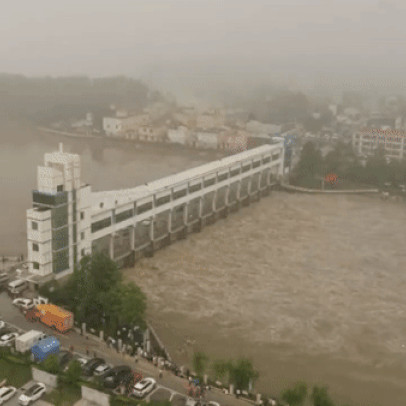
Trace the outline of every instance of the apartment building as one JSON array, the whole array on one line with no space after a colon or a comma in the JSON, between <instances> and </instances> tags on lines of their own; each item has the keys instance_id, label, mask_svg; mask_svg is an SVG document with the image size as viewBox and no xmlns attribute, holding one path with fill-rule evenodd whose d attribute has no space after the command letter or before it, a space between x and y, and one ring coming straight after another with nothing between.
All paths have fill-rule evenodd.
<instances>
[{"instance_id":1,"label":"apartment building","mask_svg":"<svg viewBox=\"0 0 406 406\"><path fill-rule=\"evenodd\" d=\"M380 133L365 132L359 131L353 134L352 139L352 145L356 153L361 156L369 156L373 155L379 146L383 147L386 157L390 159L403 159L406 155L405 146L406 148L405 133L401 133L400 135L396 135L392 130L387 130L389 131L379 134Z\"/></svg>"}]
</instances>

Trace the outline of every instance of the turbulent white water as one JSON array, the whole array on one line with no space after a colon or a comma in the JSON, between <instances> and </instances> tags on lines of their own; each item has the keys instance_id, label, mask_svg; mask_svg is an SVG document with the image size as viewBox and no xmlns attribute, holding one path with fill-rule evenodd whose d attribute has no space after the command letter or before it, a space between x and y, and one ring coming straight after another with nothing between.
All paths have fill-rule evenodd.
<instances>
[{"instance_id":1,"label":"turbulent white water","mask_svg":"<svg viewBox=\"0 0 406 406\"><path fill-rule=\"evenodd\" d=\"M249 355L261 372L259 388L277 391L295 378L327 383L338 398L362 405L385 404L388 399L406 399L406 388L404 384L406 352L406 296L405 207L402 203L384 202L376 198L353 196L312 196L276 193L184 240L156 253L154 258L142 260L133 270L126 270L125 275L140 284L148 296L151 317L175 359L186 363L193 349L205 349L212 357ZM194 345L185 344L186 339Z\"/></svg>"}]
</instances>

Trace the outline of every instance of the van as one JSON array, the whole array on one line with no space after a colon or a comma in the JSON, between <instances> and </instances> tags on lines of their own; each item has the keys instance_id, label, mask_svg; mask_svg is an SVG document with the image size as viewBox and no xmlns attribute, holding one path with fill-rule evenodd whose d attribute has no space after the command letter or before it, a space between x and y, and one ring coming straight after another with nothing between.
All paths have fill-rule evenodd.
<instances>
[{"instance_id":1,"label":"van","mask_svg":"<svg viewBox=\"0 0 406 406\"><path fill-rule=\"evenodd\" d=\"M29 287L27 281L20 279L18 279L13 281L8 284L8 289L11 294L18 294L22 292Z\"/></svg>"},{"instance_id":2,"label":"van","mask_svg":"<svg viewBox=\"0 0 406 406\"><path fill-rule=\"evenodd\" d=\"M74 315L70 312L52 304L37 304L32 319L36 319L40 321L48 326L57 330L63 333L73 328L74 320Z\"/></svg>"},{"instance_id":3,"label":"van","mask_svg":"<svg viewBox=\"0 0 406 406\"><path fill-rule=\"evenodd\" d=\"M32 330L22 335L21 335L17 338L15 342L15 346L17 351L23 353L29 351L32 347L33 346L43 339L47 337L46 336L45 334L39 331Z\"/></svg>"}]
</instances>

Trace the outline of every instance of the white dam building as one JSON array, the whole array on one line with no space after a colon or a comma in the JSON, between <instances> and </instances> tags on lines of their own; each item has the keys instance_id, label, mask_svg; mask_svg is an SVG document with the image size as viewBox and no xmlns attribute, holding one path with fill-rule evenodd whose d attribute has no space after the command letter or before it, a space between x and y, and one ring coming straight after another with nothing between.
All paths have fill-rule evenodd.
<instances>
[{"instance_id":1,"label":"white dam building","mask_svg":"<svg viewBox=\"0 0 406 406\"><path fill-rule=\"evenodd\" d=\"M234 155L133 188L113 191L92 192L90 185L81 182L80 156L64 152L60 143L59 151L45 154L44 165L37 168L37 189L33 191L33 208L27 211L27 239L29 272L35 275L60 277L71 272L82 257L94 251L103 251L121 265L130 264L143 255L153 255L154 251L177 239L186 237L189 232L200 231L205 224L211 223L233 211L267 194L283 173L284 150L282 143L265 145Z\"/></svg>"}]
</instances>

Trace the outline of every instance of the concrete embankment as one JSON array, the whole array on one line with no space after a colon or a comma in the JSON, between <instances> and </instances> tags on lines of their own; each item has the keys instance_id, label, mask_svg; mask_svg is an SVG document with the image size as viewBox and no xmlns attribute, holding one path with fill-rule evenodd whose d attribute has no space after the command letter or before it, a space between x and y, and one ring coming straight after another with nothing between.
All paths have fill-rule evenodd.
<instances>
[{"instance_id":1,"label":"concrete embankment","mask_svg":"<svg viewBox=\"0 0 406 406\"><path fill-rule=\"evenodd\" d=\"M377 194L381 192L377 189L368 189L334 190L329 190L313 189L296 186L283 183L279 185L280 190L283 190L291 192L295 192L315 194Z\"/></svg>"}]
</instances>

